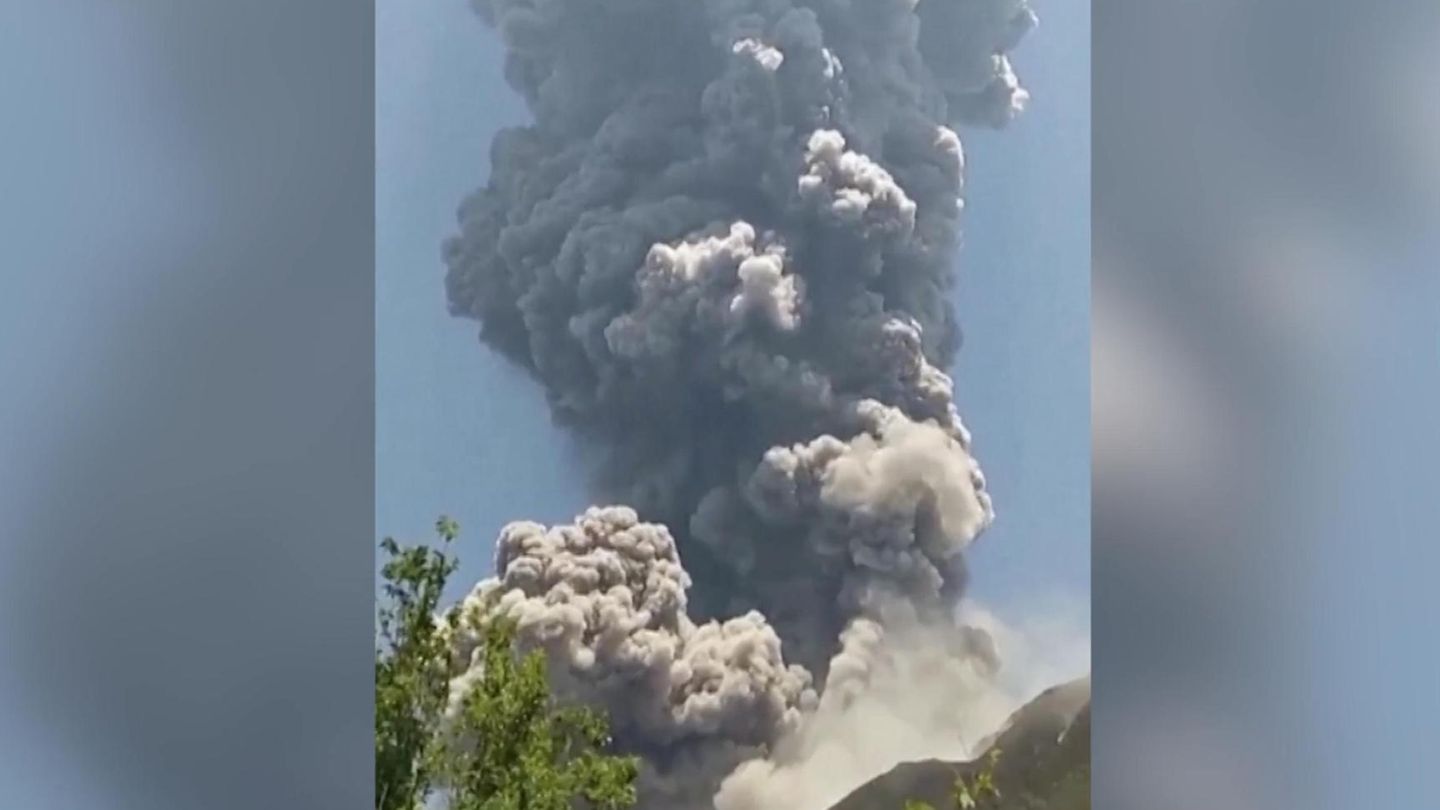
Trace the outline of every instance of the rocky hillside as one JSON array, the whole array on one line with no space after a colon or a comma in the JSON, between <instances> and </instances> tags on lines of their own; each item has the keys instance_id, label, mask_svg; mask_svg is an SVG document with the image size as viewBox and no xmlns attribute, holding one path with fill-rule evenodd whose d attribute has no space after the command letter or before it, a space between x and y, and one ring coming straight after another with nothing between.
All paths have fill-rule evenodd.
<instances>
[{"instance_id":1,"label":"rocky hillside","mask_svg":"<svg viewBox=\"0 0 1440 810\"><path fill-rule=\"evenodd\" d=\"M958 777L973 785L987 770L1000 796L977 795L976 810L1088 810L1090 806L1090 683L1088 677L1049 689L1017 712L989 742L985 754L968 763L933 760L905 763L861 786L836 805L832 810L903 810L907 801L920 800L939 810L955 810L954 787Z\"/></svg>"}]
</instances>

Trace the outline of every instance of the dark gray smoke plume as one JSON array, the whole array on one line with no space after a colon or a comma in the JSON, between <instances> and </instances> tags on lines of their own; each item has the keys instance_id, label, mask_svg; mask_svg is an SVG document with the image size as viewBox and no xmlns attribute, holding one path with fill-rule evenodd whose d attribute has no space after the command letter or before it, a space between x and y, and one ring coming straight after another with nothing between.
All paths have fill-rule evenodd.
<instances>
[{"instance_id":1,"label":"dark gray smoke plume","mask_svg":"<svg viewBox=\"0 0 1440 810\"><path fill-rule=\"evenodd\" d=\"M555 418L597 451L597 495L634 508L590 511L573 527L511 526L500 540L497 580L482 584L473 600L521 619L522 636L568 661L574 687L613 708L622 740L653 763L646 795L663 805L705 806L718 780L741 759L767 751L815 702L815 688L855 671L854 660L880 644L842 645L860 627L949 623L964 580L962 552L993 516L946 373L960 342L950 300L958 238L964 161L956 126L1005 124L1027 101L1005 56L1036 19L1023 0L478 0L474 6L506 43L506 77L528 102L535 123L501 132L492 145L492 177L460 207L460 233L445 245L451 311L480 320L482 338L544 384ZM679 794L663 787L678 775Z\"/></svg>"}]
</instances>

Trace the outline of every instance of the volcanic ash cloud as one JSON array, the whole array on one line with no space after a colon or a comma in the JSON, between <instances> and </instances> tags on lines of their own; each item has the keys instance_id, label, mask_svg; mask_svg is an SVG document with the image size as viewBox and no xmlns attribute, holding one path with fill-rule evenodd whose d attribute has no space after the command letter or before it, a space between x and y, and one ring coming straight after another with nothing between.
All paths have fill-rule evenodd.
<instances>
[{"instance_id":1,"label":"volcanic ash cloud","mask_svg":"<svg viewBox=\"0 0 1440 810\"><path fill-rule=\"evenodd\" d=\"M1024 0L477 0L475 7L506 44L506 78L528 103L534 123L502 131L491 144L492 177L459 210L460 231L444 246L451 311L480 321L482 341L526 370L545 389L554 417L594 453L596 497L630 507L588 511L572 528L513 524L500 539L495 579L479 585L472 604L519 619L523 642L549 649L567 689L611 708L620 741L647 758L646 806L708 806L721 779L741 760L768 756L796 735L857 657L894 655L901 625L968 638L951 617L965 580L963 551L992 519L991 505L946 373L961 342L951 303L962 204L964 158L958 128L1004 125L1027 101L1006 55L1035 20ZM870 627L883 641L856 645ZM944 644L963 657L975 646Z\"/></svg>"}]
</instances>

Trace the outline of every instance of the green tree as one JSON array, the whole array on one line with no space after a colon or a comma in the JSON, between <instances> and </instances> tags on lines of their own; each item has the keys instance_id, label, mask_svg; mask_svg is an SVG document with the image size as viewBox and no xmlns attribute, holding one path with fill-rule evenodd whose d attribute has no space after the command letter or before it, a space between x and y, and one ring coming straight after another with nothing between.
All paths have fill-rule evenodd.
<instances>
[{"instance_id":1,"label":"green tree","mask_svg":"<svg viewBox=\"0 0 1440 810\"><path fill-rule=\"evenodd\" d=\"M549 693L545 657L538 650L516 660L512 624L492 620L487 627L483 657L484 676L463 700L455 734L449 735L442 754L452 810L570 810L576 797L601 810L619 810L635 803L636 759L605 754L610 742L606 718L592 709L579 706L555 707Z\"/></svg>"},{"instance_id":2,"label":"green tree","mask_svg":"<svg viewBox=\"0 0 1440 810\"><path fill-rule=\"evenodd\" d=\"M607 753L611 744L606 717L587 707L557 705L549 690L544 653L516 654L514 624L480 616L468 617L483 627L481 676L464 697L454 718L443 719L452 672L444 628L436 618L443 588L459 562L447 552L459 531L454 522L442 517L435 526L443 544L439 550L420 547L403 548L388 537L380 546L390 557L382 569L384 599L378 613L379 642L376 659L376 810L418 810L436 788L442 789L452 810L571 810L578 800L600 810L619 810L634 804L637 760ZM444 620L453 627L461 617L453 607Z\"/></svg>"},{"instance_id":3,"label":"green tree","mask_svg":"<svg viewBox=\"0 0 1440 810\"><path fill-rule=\"evenodd\" d=\"M382 568L383 596L378 612L378 638L375 678L375 793L377 810L413 810L422 806L432 784L432 752L448 693L448 672L445 639L436 618L443 588L459 562L447 552L458 534L456 523L442 516L435 525L442 544L438 550L422 546L401 548L393 538L385 538L379 546L389 557Z\"/></svg>"}]
</instances>

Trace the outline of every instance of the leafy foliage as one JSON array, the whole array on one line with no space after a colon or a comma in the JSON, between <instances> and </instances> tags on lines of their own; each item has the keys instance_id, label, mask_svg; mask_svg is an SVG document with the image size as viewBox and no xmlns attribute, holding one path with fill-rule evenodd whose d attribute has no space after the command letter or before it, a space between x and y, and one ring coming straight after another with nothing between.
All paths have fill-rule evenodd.
<instances>
[{"instance_id":1,"label":"leafy foliage","mask_svg":"<svg viewBox=\"0 0 1440 810\"><path fill-rule=\"evenodd\" d=\"M979 802L984 801L988 804L999 801L1001 794L995 783L995 770L1000 758L1001 752L1000 748L993 748L987 753L985 766L971 778L967 780L963 775L957 776L952 794L957 810L973 810L979 806Z\"/></svg>"},{"instance_id":2,"label":"leafy foliage","mask_svg":"<svg viewBox=\"0 0 1440 810\"><path fill-rule=\"evenodd\" d=\"M440 596L459 563L448 551L459 532L455 522L442 517L435 526L443 545L437 550L422 546L403 548L388 537L379 546L390 558L382 569L384 601L378 611L379 642L376 657L376 810L420 810L436 788L443 788L451 810L571 810L578 800L598 810L621 810L635 803L636 759L605 753L610 744L607 718L585 706L556 706L549 690L545 655L539 651L516 655L514 625L496 620L484 622L482 675L460 702L458 713L445 718L451 672L445 629L437 619ZM445 620L453 627L460 617L453 608Z\"/></svg>"},{"instance_id":3,"label":"leafy foliage","mask_svg":"<svg viewBox=\"0 0 1440 810\"><path fill-rule=\"evenodd\" d=\"M443 545L438 550L421 546L401 548L393 538L385 538L379 546L390 557L382 569L384 600L378 611L379 644L376 655L375 688L375 792L377 810L413 810L422 806L432 781L431 751L448 693L445 640L435 618L445 583L458 566L458 560L446 553L459 532L453 520L442 517L435 526Z\"/></svg>"},{"instance_id":4,"label":"leafy foliage","mask_svg":"<svg viewBox=\"0 0 1440 810\"><path fill-rule=\"evenodd\" d=\"M455 735L448 737L443 749L453 810L570 810L573 798L582 797L601 810L619 810L634 804L637 763L633 758L609 756L602 753L610 743L606 718L587 707L551 707L543 652L532 652L517 661L513 651L513 627L504 622L491 622L484 647L484 678L464 699Z\"/></svg>"},{"instance_id":5,"label":"leafy foliage","mask_svg":"<svg viewBox=\"0 0 1440 810\"><path fill-rule=\"evenodd\" d=\"M995 770L1001 754L1001 749L993 748L987 753L984 766L967 779L964 774L958 774L952 788L951 797L955 810L972 810L996 807L1002 795L995 782ZM930 804L922 800L910 799L905 802L904 810L935 810Z\"/></svg>"}]
</instances>

